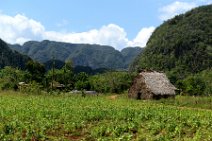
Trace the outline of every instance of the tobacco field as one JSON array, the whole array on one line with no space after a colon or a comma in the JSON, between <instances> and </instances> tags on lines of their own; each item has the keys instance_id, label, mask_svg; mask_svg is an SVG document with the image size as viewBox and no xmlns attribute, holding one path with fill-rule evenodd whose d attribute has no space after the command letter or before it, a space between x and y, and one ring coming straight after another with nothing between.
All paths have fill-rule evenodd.
<instances>
[{"instance_id":1,"label":"tobacco field","mask_svg":"<svg viewBox=\"0 0 212 141\"><path fill-rule=\"evenodd\" d=\"M75 141L79 140L102 141L113 140L122 141L133 140L137 141L156 140L162 141L179 140L191 141L192 140L203 141L212 140L212 110L210 108L198 108L190 106L186 106L161 102L151 100L147 101L135 100L128 99L126 95L119 95L115 97L106 96L102 95L81 97L81 95L66 94L58 95L28 95L15 92L0 92L0 140L4 141L13 140L11 141L27 140L31 141L40 140L48 140L52 141L60 140Z\"/></svg>"}]
</instances>

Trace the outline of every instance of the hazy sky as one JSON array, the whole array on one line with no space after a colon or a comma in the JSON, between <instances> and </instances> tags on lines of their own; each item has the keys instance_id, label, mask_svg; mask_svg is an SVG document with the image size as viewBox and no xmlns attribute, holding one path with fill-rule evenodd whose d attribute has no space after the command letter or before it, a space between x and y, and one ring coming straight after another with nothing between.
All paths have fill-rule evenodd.
<instances>
[{"instance_id":1,"label":"hazy sky","mask_svg":"<svg viewBox=\"0 0 212 141\"><path fill-rule=\"evenodd\" d=\"M113 46L119 50L127 46L139 46L144 47L149 37L156 27L160 25L164 21L176 15L184 12L201 5L211 4L212 0L181 0L177 1L173 0L0 0L0 38L9 43L19 43L21 44L29 40L36 40L40 41L45 39L66 42L100 44Z\"/></svg>"}]
</instances>

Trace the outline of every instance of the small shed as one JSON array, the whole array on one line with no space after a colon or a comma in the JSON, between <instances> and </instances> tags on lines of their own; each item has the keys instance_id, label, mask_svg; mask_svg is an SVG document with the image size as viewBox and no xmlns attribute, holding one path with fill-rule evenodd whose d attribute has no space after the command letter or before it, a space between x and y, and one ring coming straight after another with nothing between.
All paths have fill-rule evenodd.
<instances>
[{"instance_id":1,"label":"small shed","mask_svg":"<svg viewBox=\"0 0 212 141\"><path fill-rule=\"evenodd\" d=\"M175 90L176 90L175 86L171 84L166 75L163 73L158 72L154 71L141 71L135 78L132 85L129 90L128 92L128 96L129 98L140 99L158 99L162 98L175 97Z\"/></svg>"},{"instance_id":2,"label":"small shed","mask_svg":"<svg viewBox=\"0 0 212 141\"><path fill-rule=\"evenodd\" d=\"M18 89L21 91L25 89L30 86L30 85L24 82L19 82L18 85Z\"/></svg>"},{"instance_id":3,"label":"small shed","mask_svg":"<svg viewBox=\"0 0 212 141\"><path fill-rule=\"evenodd\" d=\"M58 83L60 82L54 81L52 82L54 83L50 83L50 87L54 89L61 90L63 90L67 87L63 84Z\"/></svg>"}]
</instances>

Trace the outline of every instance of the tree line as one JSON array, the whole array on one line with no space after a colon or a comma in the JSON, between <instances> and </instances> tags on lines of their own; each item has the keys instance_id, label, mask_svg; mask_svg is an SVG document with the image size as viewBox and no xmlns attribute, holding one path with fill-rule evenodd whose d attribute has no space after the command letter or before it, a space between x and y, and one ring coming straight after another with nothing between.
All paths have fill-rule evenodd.
<instances>
[{"instance_id":1,"label":"tree line","mask_svg":"<svg viewBox=\"0 0 212 141\"><path fill-rule=\"evenodd\" d=\"M31 60L26 63L24 70L10 66L6 66L0 70L0 90L20 90L28 92L39 92L43 90L50 92L51 91L56 91L63 90L61 91L82 90L91 90L96 91L100 93L120 93L127 90L130 86L134 75L127 73L129 72L113 71L108 71L104 73L100 74L90 75L84 72L80 72L78 73L74 72L73 65L72 61L67 61L61 69L56 69L54 66L54 62L52 62L52 69L46 71L44 65L39 63ZM23 85L24 86L20 86L20 84Z\"/></svg>"}]
</instances>

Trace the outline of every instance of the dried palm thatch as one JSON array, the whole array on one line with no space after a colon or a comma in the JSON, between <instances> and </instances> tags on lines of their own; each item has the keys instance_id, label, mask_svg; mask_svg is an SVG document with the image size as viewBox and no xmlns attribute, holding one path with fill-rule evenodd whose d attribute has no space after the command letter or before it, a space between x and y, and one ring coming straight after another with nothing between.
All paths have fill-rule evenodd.
<instances>
[{"instance_id":1,"label":"dried palm thatch","mask_svg":"<svg viewBox=\"0 0 212 141\"><path fill-rule=\"evenodd\" d=\"M176 88L172 85L164 73L160 73L155 71L144 71L140 73L139 74L135 79L134 78L133 84L129 90L128 96L131 98L142 99L157 99L170 97L174 97Z\"/></svg>"}]
</instances>

